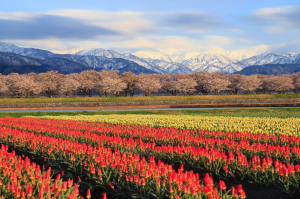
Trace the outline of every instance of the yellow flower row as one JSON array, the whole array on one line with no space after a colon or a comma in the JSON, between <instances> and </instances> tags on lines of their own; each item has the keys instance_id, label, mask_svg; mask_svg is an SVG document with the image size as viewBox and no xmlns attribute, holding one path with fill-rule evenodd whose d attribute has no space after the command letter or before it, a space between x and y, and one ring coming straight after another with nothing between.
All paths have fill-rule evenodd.
<instances>
[{"instance_id":1,"label":"yellow flower row","mask_svg":"<svg viewBox=\"0 0 300 199\"><path fill-rule=\"evenodd\" d=\"M222 131L226 132L230 131L235 132L244 132L259 133L274 134L278 135L280 134L293 135L300 136L300 119L296 118L291 118L283 119L279 118L251 117L235 117L213 116L198 116L176 115L135 115L129 114L127 115L95 115L91 116L87 115L69 116L48 116L36 117L39 118L55 119L66 120L77 120L95 122L101 122L115 124L130 124L146 126L159 127L172 127L182 129L193 129L215 131Z\"/></svg>"}]
</instances>

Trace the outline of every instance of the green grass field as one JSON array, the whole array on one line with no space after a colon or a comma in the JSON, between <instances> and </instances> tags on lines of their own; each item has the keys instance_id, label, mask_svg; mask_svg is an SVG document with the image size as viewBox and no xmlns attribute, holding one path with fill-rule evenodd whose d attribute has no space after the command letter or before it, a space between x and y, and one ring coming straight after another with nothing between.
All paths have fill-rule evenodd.
<instances>
[{"instance_id":1,"label":"green grass field","mask_svg":"<svg viewBox=\"0 0 300 199\"><path fill-rule=\"evenodd\" d=\"M145 96L123 97L77 97L55 98L0 98L0 104L26 103L53 103L76 102L122 102L129 101L127 102L136 101L169 101L192 100L223 100L246 99L272 99L295 98L300 98L300 94L260 94L254 95L252 94L248 95L204 95L182 96Z\"/></svg>"},{"instance_id":2,"label":"green grass field","mask_svg":"<svg viewBox=\"0 0 300 199\"><path fill-rule=\"evenodd\" d=\"M0 113L0 117L10 116L15 117L19 117L31 115L32 116L37 116L50 115L54 116L61 115L94 115L99 114L103 115L116 114L148 114L171 115L191 115L214 116L224 116L247 117L267 117L288 118L292 117L296 118L300 118L300 107L295 107L291 108L251 108L247 109L243 108L229 109L212 109L190 110L174 110L152 111L91 111L69 112L37 112L5 113Z\"/></svg>"}]
</instances>

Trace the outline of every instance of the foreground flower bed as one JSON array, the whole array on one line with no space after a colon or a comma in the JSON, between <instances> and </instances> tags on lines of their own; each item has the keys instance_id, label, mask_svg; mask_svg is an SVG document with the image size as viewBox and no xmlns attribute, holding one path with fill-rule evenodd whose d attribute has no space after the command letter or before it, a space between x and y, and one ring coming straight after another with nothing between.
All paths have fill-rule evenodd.
<instances>
[{"instance_id":1,"label":"foreground flower bed","mask_svg":"<svg viewBox=\"0 0 300 199\"><path fill-rule=\"evenodd\" d=\"M74 141L80 144L88 144L94 147L102 147L113 151L115 150L122 154L137 156L143 155L148 162L155 159L166 162L168 165L172 165L172 169L180 169L180 164L184 163L184 168L202 173L209 172L219 179L224 179L228 181L247 181L258 184L265 185L275 185L280 187L290 194L297 190L299 186L300 171L300 167L297 162L299 157L299 138L295 136L255 134L247 133L230 133L189 130L180 130L173 128L158 128L128 125L117 125L75 121L55 120L24 118L0 118L1 132L10 129L18 133L18 130L31 131L35 137L43 135L47 137L60 138L65 141ZM120 194L129 193L133 190L134 194L141 194L140 190L136 190L124 185L118 185L121 181L116 180L112 182L117 188L111 193L116 195ZM87 173L91 173L90 169L85 169L86 172L82 172L82 167L74 167L73 170L79 171L79 175L87 175L89 180L101 185L104 190L111 190L108 184L104 185L100 182L96 182L97 176L93 177ZM127 180L123 170L122 172L123 180ZM166 197L172 196L170 190ZM44 156L47 154L41 153L40 156ZM97 169L95 169L95 175L97 175ZM115 179L121 178L115 175ZM25 142L30 145L31 141ZM131 176L133 181L135 176ZM206 192L203 188L202 193ZM61 161L56 158L55 161ZM222 197L228 197L223 194Z\"/></svg>"},{"instance_id":2,"label":"foreground flower bed","mask_svg":"<svg viewBox=\"0 0 300 199\"><path fill-rule=\"evenodd\" d=\"M254 143L250 145L242 140L239 142L230 141L227 139L222 140L209 138L200 138L196 136L192 136L191 140L193 140L197 143L204 143L205 148L192 146L155 145L156 137L152 137L152 143L144 143L139 139L128 139L118 136L107 136L108 133L114 135L124 129L127 134L130 133L129 129L135 129L141 127L127 126L113 128L105 124L93 124L95 128L91 128L91 123L87 123L78 125L77 121L40 120L28 118L2 118L0 124L4 126L25 130L49 136L78 141L95 145L103 145L120 150L130 151L138 155L143 155L147 157L154 156L158 159L166 161L174 165L184 163L186 167L195 171L208 171L224 179L232 178L235 180L245 180L253 183L266 185L271 184L280 186L288 191L292 188L296 188L299 186L300 172L300 167L297 163L294 165L289 162L298 162L300 147L282 147L265 144ZM158 130L157 135L167 130L170 135L175 136L182 133L187 134L188 130L182 132L174 130L171 134L169 129L157 129L151 128L150 131ZM134 131L136 137L139 133L144 135L145 131ZM288 165L278 160L289 161ZM64 130L65 127L71 130ZM189 137L186 134L185 140ZM81 132L75 129L81 129ZM97 132L103 135L95 134ZM88 130L91 129L94 133Z\"/></svg>"},{"instance_id":3,"label":"foreground flower bed","mask_svg":"<svg viewBox=\"0 0 300 199\"><path fill-rule=\"evenodd\" d=\"M75 199L80 198L78 186L75 182L73 185L73 180L63 181L58 174L55 180L51 179L52 175L50 166L45 172L35 162L31 162L27 156L24 160L19 156L14 153L16 151L8 152L8 147L2 144L0 150L0 197L9 198L19 198L23 199L28 198L62 198Z\"/></svg>"},{"instance_id":4,"label":"foreground flower bed","mask_svg":"<svg viewBox=\"0 0 300 199\"><path fill-rule=\"evenodd\" d=\"M160 159L168 160L174 164L182 162L190 168L206 170L224 179L236 179L264 185L276 185L280 187L290 194L299 189L299 137L294 133L286 133L291 135L288 135L279 132L278 129L291 129L297 133L298 129L292 129L300 124L295 120L289 120L290 124L285 121L277 120L271 121L272 118L260 119L276 125L277 133L239 133L195 130L180 130L173 128L154 128L141 126L125 125L98 124L93 122L80 122L76 128L72 127L72 121L60 121L58 122L61 129L80 130L86 133L92 132L112 136L115 140L117 135L129 140L120 140L120 142L106 140L105 143L111 142L114 146L121 143L128 144L140 153L141 148L146 151L144 154L151 154ZM123 116L120 122L125 121L137 121L140 116L132 115ZM88 116L93 121L98 121L98 116ZM59 118L70 119L81 119L78 117L66 117L59 117ZM163 116L169 120L159 122L173 122L172 117L168 118ZM121 118L117 114L115 119ZM85 116L82 116L83 120L87 120ZM44 120L46 126L49 121ZM111 122L110 117L106 121ZM259 132L263 129L255 129ZM140 139L147 143L140 142ZM281 122L287 126L282 126Z\"/></svg>"},{"instance_id":5,"label":"foreground flower bed","mask_svg":"<svg viewBox=\"0 0 300 199\"><path fill-rule=\"evenodd\" d=\"M116 197L121 196L138 197L142 196L145 198L245 198L245 194L241 186L236 187L231 190L227 190L223 181L219 181L218 185L215 185L212 179L208 174L200 175L191 171L184 171L183 164L176 172L171 164L166 164L160 160L156 161L152 156L148 162L145 157L133 153L125 148L121 153L116 147L113 152L110 147L105 147L100 143L94 147L86 143L59 138L22 131L5 127L1 127L0 142L24 152L34 154L35 156L44 157L48 164L60 165L63 169L69 172L75 173L91 185L100 187L103 190Z\"/></svg>"}]
</instances>

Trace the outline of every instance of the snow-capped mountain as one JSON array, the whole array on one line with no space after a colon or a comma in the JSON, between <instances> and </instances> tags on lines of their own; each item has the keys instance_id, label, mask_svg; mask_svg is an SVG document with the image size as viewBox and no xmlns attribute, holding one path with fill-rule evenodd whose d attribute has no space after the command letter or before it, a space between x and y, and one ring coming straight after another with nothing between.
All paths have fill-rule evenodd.
<instances>
[{"instance_id":1,"label":"snow-capped mountain","mask_svg":"<svg viewBox=\"0 0 300 199\"><path fill-rule=\"evenodd\" d=\"M241 68L238 67L228 66L244 58L251 57L243 52L221 51L207 51L203 53L199 52L186 52L179 54L175 54L169 55L165 53L155 50L151 50L139 51L132 54L124 54L111 50L107 50L100 48L94 49L83 50L76 53L76 55L84 55L101 57L110 58L120 58L132 61L146 68L154 71L159 73L163 73L167 72L172 73L187 73L187 74L198 71L220 72L224 72L231 73L236 71Z\"/></svg>"},{"instance_id":2,"label":"snow-capped mountain","mask_svg":"<svg viewBox=\"0 0 300 199\"><path fill-rule=\"evenodd\" d=\"M121 56L121 54L112 50L107 50L100 48L97 48L93 49L84 49L74 54L79 55L85 55L100 56L108 58L120 58Z\"/></svg>"},{"instance_id":3,"label":"snow-capped mountain","mask_svg":"<svg viewBox=\"0 0 300 199\"><path fill-rule=\"evenodd\" d=\"M31 48L25 48L19 47L15 45L3 42L0 42L0 52L9 53L14 53L16 57L16 55L28 56L30 58L34 58L44 60L52 59L51 63L54 67L56 71L59 66L63 68L62 72L66 73L66 69L71 66L66 67L60 63L65 63L58 59L65 59L70 60L70 63L77 63L86 67L81 69L86 69L86 68L98 70L103 69L116 70L120 70L124 68L133 68L132 61L135 63L134 68L140 67L142 69L139 71L146 71L149 73L165 73L165 71L156 66L152 66L152 65L139 58L132 55L124 55L111 50L97 49L93 49L85 50L81 48L76 49L80 51L74 52L77 50L59 51L54 51L58 53L56 54L50 51ZM22 63L21 65L29 65L33 62L16 62L18 63ZM59 62L56 64L53 62L55 61ZM9 65L9 60L8 62L4 62ZM134 70L138 73L138 70Z\"/></svg>"},{"instance_id":4,"label":"snow-capped mountain","mask_svg":"<svg viewBox=\"0 0 300 199\"><path fill-rule=\"evenodd\" d=\"M184 65L180 63L172 62L168 62L163 60L155 59L146 58L143 60L145 60L153 65L160 67L163 71L165 71L169 73L177 74L182 73L189 74L194 72L191 69Z\"/></svg>"},{"instance_id":5,"label":"snow-capped mountain","mask_svg":"<svg viewBox=\"0 0 300 199\"><path fill-rule=\"evenodd\" d=\"M119 53L115 51L111 50L107 50L100 48L95 49L83 50L76 53L76 55L89 56L101 57L108 58L119 58L134 62L150 70L152 70L158 73L165 73L166 71L161 69L161 68L154 64L152 64L143 59L131 54L125 54Z\"/></svg>"},{"instance_id":6,"label":"snow-capped mountain","mask_svg":"<svg viewBox=\"0 0 300 199\"><path fill-rule=\"evenodd\" d=\"M234 63L234 61L225 56L218 54L217 54L204 53L199 55L189 58L191 59L183 60L181 63L185 65L189 66L190 69L194 71L203 71L216 72L229 65Z\"/></svg>"},{"instance_id":7,"label":"snow-capped mountain","mask_svg":"<svg viewBox=\"0 0 300 199\"><path fill-rule=\"evenodd\" d=\"M241 70L246 67L254 65L275 64L300 64L300 52L290 53L276 53L268 52L258 55L244 51L236 51L212 50L200 52L179 52L170 54L151 49L140 51L133 53L120 53L113 50L108 50L100 48L88 49L84 49L79 47L63 51L50 51L32 48L24 48L8 43L0 42L0 52L5 53L2 57L2 61L9 65L11 59L13 65L37 64L51 64L57 71L60 67L64 68L63 72L84 70L89 69L93 69L97 70L106 69L123 71L126 69L133 70L137 73L141 72L154 73L175 73L173 74L184 73L189 74L195 72L201 71L218 72L233 73ZM71 70L72 62L75 70ZM70 66L66 67L67 62ZM21 61L21 59L28 61Z\"/></svg>"},{"instance_id":8,"label":"snow-capped mountain","mask_svg":"<svg viewBox=\"0 0 300 199\"><path fill-rule=\"evenodd\" d=\"M267 52L265 53L251 57L252 58L245 59L241 61L236 63L237 64L243 66L243 68L249 66L255 65L272 64L296 64L300 63L300 52L296 53L277 53Z\"/></svg>"},{"instance_id":9,"label":"snow-capped mountain","mask_svg":"<svg viewBox=\"0 0 300 199\"><path fill-rule=\"evenodd\" d=\"M176 68L180 68L182 72L187 73L201 71L218 72L222 72L231 73L242 69L242 67L234 63L253 56L253 53L245 53L245 51L235 51L213 50L201 52L189 52L175 53L170 55L154 50L147 50L145 51L139 51L133 54L136 56L146 60L150 63L157 65L163 68L169 72L172 72L174 67ZM171 65L169 69L169 65Z\"/></svg>"},{"instance_id":10,"label":"snow-capped mountain","mask_svg":"<svg viewBox=\"0 0 300 199\"><path fill-rule=\"evenodd\" d=\"M168 62L173 62L172 58L166 54L156 50L146 50L144 51L139 51L132 54L136 56L137 56L137 57L145 59L160 60Z\"/></svg>"},{"instance_id":11,"label":"snow-capped mountain","mask_svg":"<svg viewBox=\"0 0 300 199\"><path fill-rule=\"evenodd\" d=\"M54 56L54 53L53 53L49 51L32 48L22 48L17 46L13 44L2 42L0 42L0 52L12 53L25 56L31 57L39 59L46 59L50 58Z\"/></svg>"},{"instance_id":12,"label":"snow-capped mountain","mask_svg":"<svg viewBox=\"0 0 300 199\"><path fill-rule=\"evenodd\" d=\"M11 52L15 51L15 52L19 51L20 48L12 44L4 42L0 42L0 51L3 52Z\"/></svg>"}]
</instances>

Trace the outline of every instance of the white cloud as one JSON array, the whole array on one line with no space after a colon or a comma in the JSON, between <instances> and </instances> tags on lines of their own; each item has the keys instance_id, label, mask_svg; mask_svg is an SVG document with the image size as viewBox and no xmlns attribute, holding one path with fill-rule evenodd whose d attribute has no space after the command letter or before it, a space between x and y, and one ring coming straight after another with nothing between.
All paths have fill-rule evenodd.
<instances>
[{"instance_id":1,"label":"white cloud","mask_svg":"<svg viewBox=\"0 0 300 199\"><path fill-rule=\"evenodd\" d=\"M265 28L265 32L270 33L275 33L275 34L279 33L283 33L289 31L287 29L281 26L270 26Z\"/></svg>"},{"instance_id":2,"label":"white cloud","mask_svg":"<svg viewBox=\"0 0 300 199\"><path fill-rule=\"evenodd\" d=\"M199 48L203 48L203 46L199 44L197 44L197 40L182 36L149 36L145 37L139 37L129 40L113 42L111 42L107 44L108 48L118 48L123 47L127 49L136 49L151 48L166 51L173 50L171 51L182 50L193 50Z\"/></svg>"},{"instance_id":3,"label":"white cloud","mask_svg":"<svg viewBox=\"0 0 300 199\"><path fill-rule=\"evenodd\" d=\"M231 38L222 36L208 35L209 36L204 36L202 40L201 38L201 42L205 43L204 44L204 45L211 46L224 46L232 44L233 40Z\"/></svg>"},{"instance_id":4,"label":"white cloud","mask_svg":"<svg viewBox=\"0 0 300 199\"><path fill-rule=\"evenodd\" d=\"M31 19L25 21L26 17L22 20L18 20L18 17L22 16L32 16L27 13L18 13L18 15L8 16L8 18L0 19L0 28L1 30L0 39L5 40L14 39L23 40L27 39L28 40L42 39L49 38L72 39L82 40L89 39L107 38L113 35L116 36L123 35L119 32L115 31L108 28L90 25L78 19L69 17L44 14L33 15L35 16L27 19ZM0 13L1 14L3 17L3 13Z\"/></svg>"},{"instance_id":5,"label":"white cloud","mask_svg":"<svg viewBox=\"0 0 300 199\"><path fill-rule=\"evenodd\" d=\"M150 33L155 31L154 25L152 21L146 18L144 14L139 12L125 11L117 11L113 12L105 11L101 11L79 10L55 10L45 13L46 14L68 17L77 19L81 20L90 25L102 27L117 31L122 33L128 36L134 36L140 34L151 32Z\"/></svg>"},{"instance_id":6,"label":"white cloud","mask_svg":"<svg viewBox=\"0 0 300 199\"><path fill-rule=\"evenodd\" d=\"M204 12L200 11L194 12L188 11L190 12L177 12L161 14L160 17L161 18L158 23L159 24L163 27L171 29L177 29L185 31L189 33L202 33L208 31L222 28L224 26L224 22L218 17L214 15Z\"/></svg>"},{"instance_id":7,"label":"white cloud","mask_svg":"<svg viewBox=\"0 0 300 199\"><path fill-rule=\"evenodd\" d=\"M46 50L57 49L63 49L67 47L67 45L59 39L53 38L46 38L48 39L34 40L20 40L16 39L10 40L2 40L3 42L12 43L20 47L31 48L48 49Z\"/></svg>"},{"instance_id":8,"label":"white cloud","mask_svg":"<svg viewBox=\"0 0 300 199\"><path fill-rule=\"evenodd\" d=\"M271 50L271 46L269 45L256 45L258 46L253 46L249 48L243 50L246 52L250 54L256 55L259 54L267 52Z\"/></svg>"},{"instance_id":9,"label":"white cloud","mask_svg":"<svg viewBox=\"0 0 300 199\"><path fill-rule=\"evenodd\" d=\"M111 42L106 44L106 48L119 49L122 47L126 49L134 49L136 50L148 48L156 49L163 52L170 54L180 51L201 51L209 49L214 49L219 48L222 46L230 45L233 41L232 39L226 37L210 35L208 35L201 38L190 38L186 36L156 36L138 37L130 40L122 41Z\"/></svg>"},{"instance_id":10,"label":"white cloud","mask_svg":"<svg viewBox=\"0 0 300 199\"><path fill-rule=\"evenodd\" d=\"M21 21L32 21L30 22L34 21L35 18L39 17L39 14L33 13L17 12L6 13L8 12L4 13L0 13L0 20L4 20Z\"/></svg>"},{"instance_id":11,"label":"white cloud","mask_svg":"<svg viewBox=\"0 0 300 199\"><path fill-rule=\"evenodd\" d=\"M35 48L48 50L52 51L63 50L69 49L77 47L87 48L104 48L103 44L97 41L65 41L60 39L54 38L46 38L48 39L32 40L3 40L3 42L12 43L20 47L31 48Z\"/></svg>"},{"instance_id":12,"label":"white cloud","mask_svg":"<svg viewBox=\"0 0 300 199\"><path fill-rule=\"evenodd\" d=\"M288 52L300 52L300 39L296 39L288 42L283 42L276 44L275 44L271 46L271 51L283 53Z\"/></svg>"},{"instance_id":13,"label":"white cloud","mask_svg":"<svg viewBox=\"0 0 300 199\"><path fill-rule=\"evenodd\" d=\"M32 47L51 50L64 50L76 47L113 49L123 51L131 51L147 48L157 49L170 54L179 51L198 51L222 49L231 50L235 50L242 49L247 47L247 50L255 53L281 49L296 49L296 44L283 42L279 44L263 45L272 42L263 40L264 34L261 38L261 46L256 39L248 38L249 32L242 28L229 27L217 16L208 13L200 12L189 12L147 13L128 11L75 10L69 9L64 10L54 10L47 12L25 13L26 12L0 13L0 28L8 24L20 31L14 30L1 32L0 39L25 47ZM297 29L300 25L300 6L285 6L287 7L267 8L261 9L254 11L250 17L256 24L261 24L267 33L272 33L282 34ZM225 30L226 35L230 32L229 36L220 36Z\"/></svg>"},{"instance_id":14,"label":"white cloud","mask_svg":"<svg viewBox=\"0 0 300 199\"><path fill-rule=\"evenodd\" d=\"M279 33L283 31L284 29L289 28L299 29L300 27L300 20L299 22L300 14L300 6L281 6L283 7L264 8L256 10L249 16L250 20L256 24L265 25L269 26L271 27L267 27L266 31L270 33Z\"/></svg>"},{"instance_id":15,"label":"white cloud","mask_svg":"<svg viewBox=\"0 0 300 199\"><path fill-rule=\"evenodd\" d=\"M261 16L269 16L270 18L274 18L279 16L277 15L282 15L289 14L291 12L296 11L300 9L300 6L281 6L283 7L278 7L266 8L258 9L253 12L254 15Z\"/></svg>"}]
</instances>

